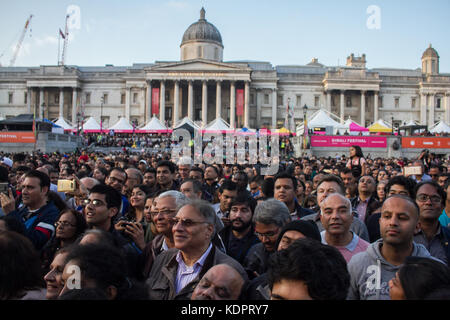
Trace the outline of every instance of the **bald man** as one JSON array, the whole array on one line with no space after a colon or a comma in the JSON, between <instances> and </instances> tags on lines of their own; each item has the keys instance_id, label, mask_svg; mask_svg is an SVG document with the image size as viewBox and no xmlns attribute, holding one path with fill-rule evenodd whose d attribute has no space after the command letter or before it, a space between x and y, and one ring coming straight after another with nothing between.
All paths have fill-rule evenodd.
<instances>
[{"instance_id":1,"label":"bald man","mask_svg":"<svg viewBox=\"0 0 450 320\"><path fill-rule=\"evenodd\" d=\"M238 300L241 293L242 288L244 284L244 280L240 274L232 267L226 264L218 264L209 269L202 278L196 287L191 297L191 300Z\"/></svg>"}]
</instances>

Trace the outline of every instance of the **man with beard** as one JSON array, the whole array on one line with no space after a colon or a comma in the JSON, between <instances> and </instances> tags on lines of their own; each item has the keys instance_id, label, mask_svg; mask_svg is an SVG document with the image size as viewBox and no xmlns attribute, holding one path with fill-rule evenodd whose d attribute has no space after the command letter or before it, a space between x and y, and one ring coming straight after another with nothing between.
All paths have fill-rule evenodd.
<instances>
[{"instance_id":1,"label":"man with beard","mask_svg":"<svg viewBox=\"0 0 450 320\"><path fill-rule=\"evenodd\" d=\"M226 253L242 264L251 247L260 242L254 231L254 227L252 221L253 213L256 206L256 200L252 197L245 193L240 193L231 203L231 208L229 216L230 220L230 224L219 232L220 235L223 240L226 249Z\"/></svg>"}]
</instances>

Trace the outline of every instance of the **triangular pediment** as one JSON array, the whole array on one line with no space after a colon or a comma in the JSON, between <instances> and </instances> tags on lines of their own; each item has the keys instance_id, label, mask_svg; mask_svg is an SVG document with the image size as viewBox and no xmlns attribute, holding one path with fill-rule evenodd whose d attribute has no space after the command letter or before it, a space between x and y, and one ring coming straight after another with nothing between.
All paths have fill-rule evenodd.
<instances>
[{"instance_id":1,"label":"triangular pediment","mask_svg":"<svg viewBox=\"0 0 450 320\"><path fill-rule=\"evenodd\" d=\"M168 71L235 71L250 71L250 68L234 64L213 61L201 59L194 59L196 60L180 61L181 62L167 63L153 66L147 70L150 71L165 72Z\"/></svg>"}]
</instances>

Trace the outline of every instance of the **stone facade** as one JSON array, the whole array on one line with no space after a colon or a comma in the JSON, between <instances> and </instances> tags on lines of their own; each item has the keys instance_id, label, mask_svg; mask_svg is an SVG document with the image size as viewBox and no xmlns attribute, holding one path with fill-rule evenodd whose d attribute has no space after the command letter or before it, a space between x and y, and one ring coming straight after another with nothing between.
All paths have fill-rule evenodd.
<instances>
[{"instance_id":1,"label":"stone facade","mask_svg":"<svg viewBox=\"0 0 450 320\"><path fill-rule=\"evenodd\" d=\"M0 67L0 116L8 118L23 113L33 113L53 120L62 117L73 123L92 116L106 127L113 125L122 116L141 127L152 118L152 88L159 88L159 109L156 115L170 126L187 116L200 125L205 125L220 116L233 127L268 128L283 127L288 101L294 112L295 124L303 123L303 105L308 106L308 115L321 108L333 113L343 121L349 117L366 127L380 118L398 125L411 119L430 126L442 119L450 124L450 74L439 73L439 55L431 46L422 55L422 69L366 69L366 56L356 57L352 53L347 59L346 66L324 66L315 58L305 65L273 66L270 62L248 61L223 62L223 46L220 34L214 26L205 20L205 13L202 8L200 19L186 30L180 48L180 61L158 61L154 63L125 66L106 65L101 67L64 66L14 67ZM243 115L238 116L236 108L236 89L244 90Z\"/></svg>"}]
</instances>

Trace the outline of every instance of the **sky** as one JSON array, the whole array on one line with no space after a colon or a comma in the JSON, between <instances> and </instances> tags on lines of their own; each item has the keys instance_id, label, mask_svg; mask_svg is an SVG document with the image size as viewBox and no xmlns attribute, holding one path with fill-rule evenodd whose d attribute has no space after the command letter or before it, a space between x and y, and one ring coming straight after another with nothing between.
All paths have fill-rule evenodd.
<instances>
[{"instance_id":1,"label":"sky","mask_svg":"<svg viewBox=\"0 0 450 320\"><path fill-rule=\"evenodd\" d=\"M273 65L305 65L315 58L321 63L328 66L345 65L346 59L353 52L356 57L366 53L367 68L384 68L415 69L421 67L421 55L431 43L440 56L440 73L450 73L450 44L448 33L450 29L450 0L444 0L369 0L315 0L166 0L102 0L88 1L42 0L38 1L24 0L0 0L0 63L4 66L9 65L16 44L20 37L28 16L34 14L14 66L56 65L58 61L58 29L64 30L66 13L70 11L68 43L64 64L82 66L103 66L108 63L117 66L130 66L134 63L153 63L157 61L179 61L182 36L188 26L198 20L202 6L206 9L206 19L217 27L221 34L224 46L224 61L252 60L269 62Z\"/></svg>"}]
</instances>

